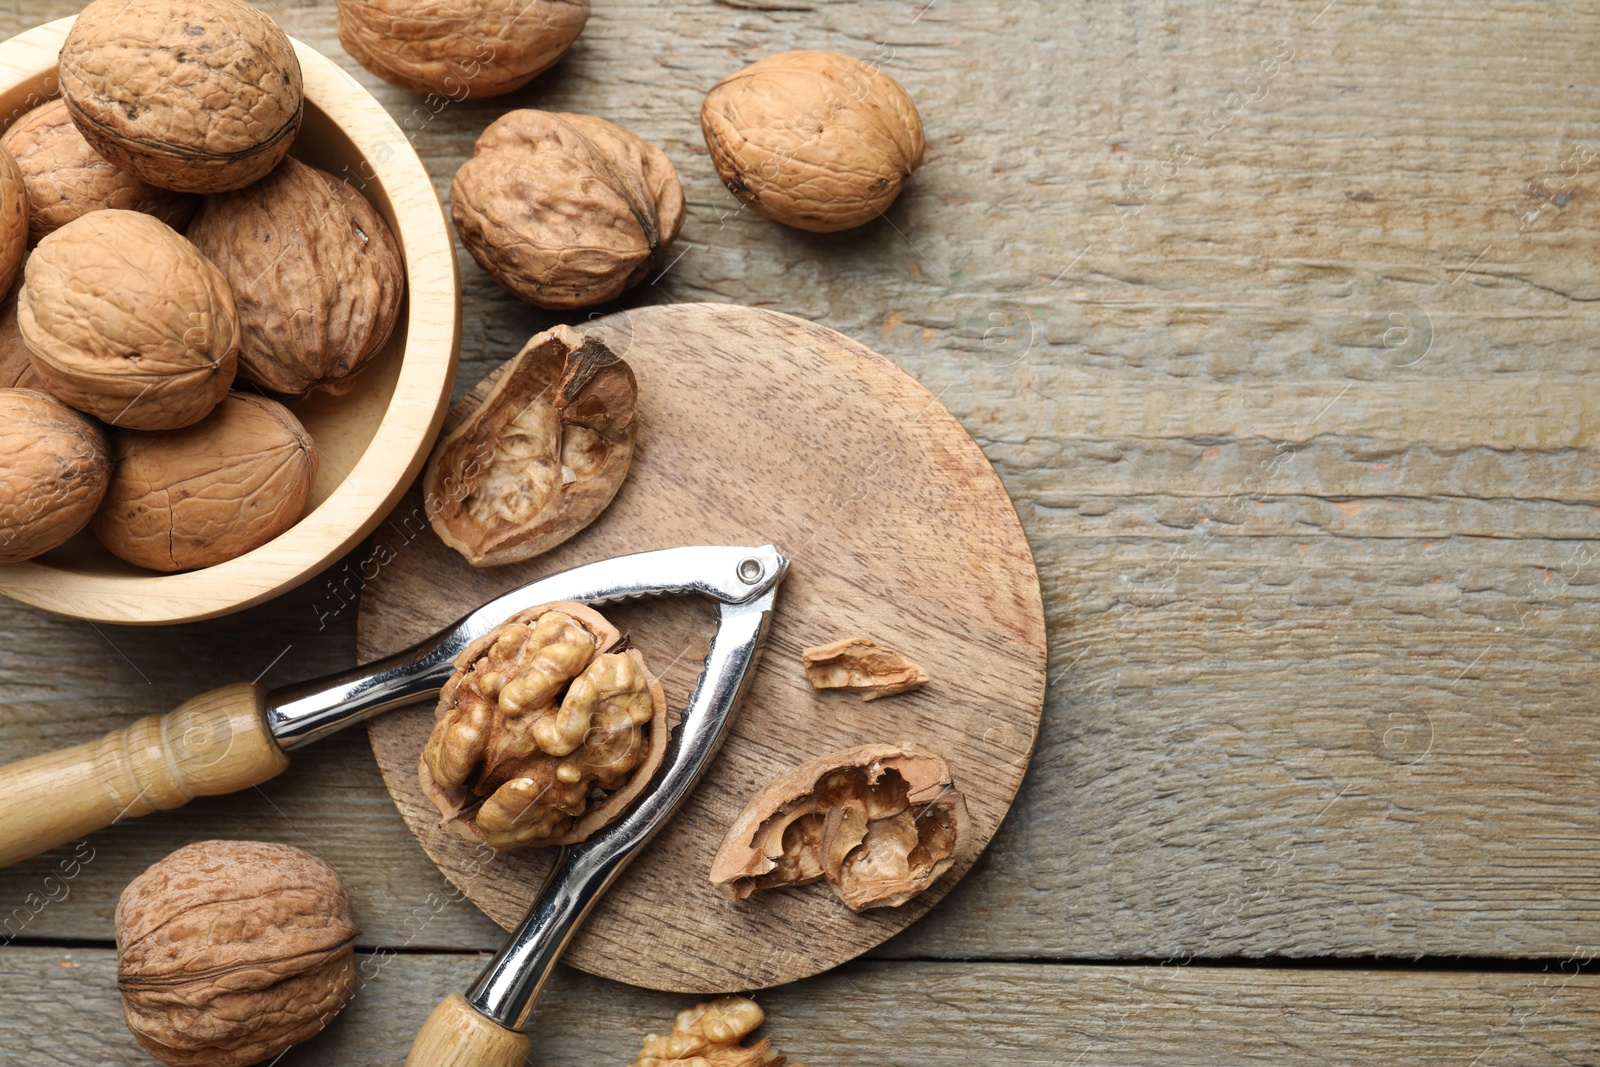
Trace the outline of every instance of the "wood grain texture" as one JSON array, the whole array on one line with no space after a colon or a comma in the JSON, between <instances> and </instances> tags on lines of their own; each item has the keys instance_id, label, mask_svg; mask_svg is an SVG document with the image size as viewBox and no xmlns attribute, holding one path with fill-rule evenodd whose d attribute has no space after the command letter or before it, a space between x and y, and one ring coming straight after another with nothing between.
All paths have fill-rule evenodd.
<instances>
[{"instance_id":1,"label":"wood grain texture","mask_svg":"<svg viewBox=\"0 0 1600 1067\"><path fill-rule=\"evenodd\" d=\"M619 555L686 544L775 544L791 561L761 660L721 752L680 812L602 899L564 957L584 970L650 987L708 992L762 987L810 975L872 948L919 917L969 868L1000 823L1025 769L1043 703L1044 619L1032 560L1010 502L977 447L928 392L884 359L827 329L774 313L721 304L641 308L586 325L631 365L639 384L639 434L627 480L604 514L565 544L526 563L476 569L432 535L415 492L385 525L373 547L386 566L361 594L357 654L366 661L403 649L506 591L571 566ZM851 913L822 885L762 894L736 906L708 881L711 858L738 813L761 786L808 759L871 742L906 743L944 755L972 816L954 866L928 890L900 908ZM368 728L386 783L413 832L457 887L508 930L522 921L557 853L548 849L496 855L446 828L418 783L418 759L435 721L433 702L373 719ZM673 713L684 708L707 653L717 617L709 600L678 597L605 608L661 675ZM800 650L857 633L870 635L918 660L935 680L915 692L869 703L848 692L814 692L803 674ZM719 402L705 402L712 382Z\"/></svg>"}]
</instances>

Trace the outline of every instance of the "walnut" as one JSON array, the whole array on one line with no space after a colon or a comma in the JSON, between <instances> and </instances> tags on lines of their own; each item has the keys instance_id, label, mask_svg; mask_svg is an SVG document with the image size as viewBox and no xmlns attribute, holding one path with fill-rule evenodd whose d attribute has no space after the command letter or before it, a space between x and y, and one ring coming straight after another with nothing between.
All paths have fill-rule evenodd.
<instances>
[{"instance_id":1,"label":"walnut","mask_svg":"<svg viewBox=\"0 0 1600 1067\"><path fill-rule=\"evenodd\" d=\"M354 989L353 947L359 932L352 922L350 899L336 871L322 861L290 846L265 842L209 840L182 847L143 872L124 889L115 912L119 988L128 1027L145 1050L174 1067L236 1067L270 1060L289 1047L312 1038L344 1007Z\"/></svg>"},{"instance_id":2,"label":"walnut","mask_svg":"<svg viewBox=\"0 0 1600 1067\"><path fill-rule=\"evenodd\" d=\"M16 160L8 150L0 145L0 295L9 294L26 253L28 241L28 200L23 176Z\"/></svg>"},{"instance_id":3,"label":"walnut","mask_svg":"<svg viewBox=\"0 0 1600 1067\"><path fill-rule=\"evenodd\" d=\"M498 850L577 843L614 821L638 795L663 759L667 733L665 693L637 650L615 651L622 635L598 613L580 604L552 603L520 613L470 645L455 660L455 671L441 692L434 729L418 762L421 785L449 826Z\"/></svg>"},{"instance_id":4,"label":"walnut","mask_svg":"<svg viewBox=\"0 0 1600 1067\"><path fill-rule=\"evenodd\" d=\"M929 886L955 862L967 823L966 799L955 790L944 759L915 747L874 744L821 756L784 774L760 791L746 806L727 833L713 861L710 880L736 899L745 899L756 890L811 883L823 878L851 910L899 906Z\"/></svg>"},{"instance_id":5,"label":"walnut","mask_svg":"<svg viewBox=\"0 0 1600 1067\"><path fill-rule=\"evenodd\" d=\"M112 165L92 149L72 121L64 100L54 99L24 114L0 137L0 146L10 151L18 163L29 201L29 240L34 243L66 223L90 211L109 208L142 211L180 230L193 214L198 200L193 195L157 188Z\"/></svg>"},{"instance_id":6,"label":"walnut","mask_svg":"<svg viewBox=\"0 0 1600 1067\"><path fill-rule=\"evenodd\" d=\"M752 1046L744 1047L738 1043L764 1022L764 1013L755 1001L740 996L724 996L677 1013L672 1033L663 1037L652 1034L647 1037L638 1057L630 1067L786 1067L787 1058L772 1051L770 1040L764 1038ZM799 1063L792 1063L787 1067L805 1067Z\"/></svg>"},{"instance_id":7,"label":"walnut","mask_svg":"<svg viewBox=\"0 0 1600 1067\"><path fill-rule=\"evenodd\" d=\"M133 211L109 209L86 213L44 238L27 261L17 320L39 378L61 400L112 425L148 430L177 428L199 422L226 394L235 374L239 332L232 295L220 272L183 237L152 216Z\"/></svg>"},{"instance_id":8,"label":"walnut","mask_svg":"<svg viewBox=\"0 0 1600 1067\"><path fill-rule=\"evenodd\" d=\"M115 555L137 565L165 572L215 565L261 546L289 528L301 517L315 481L318 459L313 441L292 413L276 401L251 394L232 393L202 422L181 430L158 433L122 430L112 436L115 467L104 503L91 524L92 533Z\"/></svg>"},{"instance_id":9,"label":"walnut","mask_svg":"<svg viewBox=\"0 0 1600 1067\"><path fill-rule=\"evenodd\" d=\"M398 247L377 210L358 192L335 177L288 157L265 179L242 190L208 197L187 233L198 249L218 267L234 292L241 332L239 375L275 394L297 397L316 390L340 396L354 384L352 377L387 341L398 317L405 276Z\"/></svg>"},{"instance_id":10,"label":"walnut","mask_svg":"<svg viewBox=\"0 0 1600 1067\"><path fill-rule=\"evenodd\" d=\"M714 165L727 188L754 210L789 226L823 234L858 226L878 218L895 200L909 176L922 162L925 146L920 118L914 104L899 83L878 67L844 55L822 51L793 51L765 58L722 80L708 92L701 111L702 129Z\"/></svg>"},{"instance_id":11,"label":"walnut","mask_svg":"<svg viewBox=\"0 0 1600 1067\"><path fill-rule=\"evenodd\" d=\"M94 422L44 393L31 390L0 388L0 564L17 563L63 545L89 522L105 493L110 477L110 458L104 434Z\"/></svg>"},{"instance_id":12,"label":"walnut","mask_svg":"<svg viewBox=\"0 0 1600 1067\"><path fill-rule=\"evenodd\" d=\"M631 462L637 423L635 419L636 383L631 369L596 338L560 325L535 337L509 362L479 405L458 405L461 421L435 448L423 477L424 503L430 522L442 540L476 566L490 566L528 559L558 545L594 521L618 492Z\"/></svg>"},{"instance_id":13,"label":"walnut","mask_svg":"<svg viewBox=\"0 0 1600 1067\"><path fill-rule=\"evenodd\" d=\"M590 6L588 0L338 0L337 35L348 53L370 71L396 86L457 100L495 96L516 90L561 59L586 24Z\"/></svg>"},{"instance_id":14,"label":"walnut","mask_svg":"<svg viewBox=\"0 0 1600 1067\"><path fill-rule=\"evenodd\" d=\"M240 188L266 175L284 155L299 129L303 112L302 74L292 43L269 16L241 0L94 0L79 14L62 47L59 64L60 91L74 122L96 153L151 185L182 192L216 192Z\"/></svg>"},{"instance_id":15,"label":"walnut","mask_svg":"<svg viewBox=\"0 0 1600 1067\"><path fill-rule=\"evenodd\" d=\"M48 392L32 365L31 357L21 334L17 319L17 306L21 287L19 285L0 305L0 388L22 388Z\"/></svg>"},{"instance_id":16,"label":"walnut","mask_svg":"<svg viewBox=\"0 0 1600 1067\"><path fill-rule=\"evenodd\" d=\"M457 172L451 186L451 210L462 241L480 265L517 297L546 309L570 309L609 301L645 279L657 264L660 252L676 237L685 215L685 199L674 169L662 151L612 123L586 115L516 109L497 120L478 138L473 155Z\"/></svg>"},{"instance_id":17,"label":"walnut","mask_svg":"<svg viewBox=\"0 0 1600 1067\"><path fill-rule=\"evenodd\" d=\"M848 638L827 645L804 649L802 654L805 673L814 689L843 688L860 693L863 700L872 700L917 689L930 680L926 671L897 652L867 638Z\"/></svg>"}]
</instances>

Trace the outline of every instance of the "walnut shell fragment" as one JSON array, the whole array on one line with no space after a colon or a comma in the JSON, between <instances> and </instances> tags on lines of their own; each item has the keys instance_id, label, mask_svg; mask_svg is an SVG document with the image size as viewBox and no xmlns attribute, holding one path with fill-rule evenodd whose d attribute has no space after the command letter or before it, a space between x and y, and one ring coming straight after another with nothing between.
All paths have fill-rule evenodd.
<instances>
[{"instance_id":1,"label":"walnut shell fragment","mask_svg":"<svg viewBox=\"0 0 1600 1067\"><path fill-rule=\"evenodd\" d=\"M353 377L386 343L398 318L405 278L399 248L378 211L357 191L334 176L287 157L269 176L244 189L208 197L186 235L219 269L234 293L241 333L239 375L275 394L297 398L314 390L341 396L354 384Z\"/></svg>"},{"instance_id":2,"label":"walnut shell fragment","mask_svg":"<svg viewBox=\"0 0 1600 1067\"><path fill-rule=\"evenodd\" d=\"M638 1057L629 1067L786 1067L806 1067L772 1051L770 1038L747 1047L738 1044L764 1022L764 1012L754 1000L738 996L723 996L677 1013L671 1033L665 1036L648 1035Z\"/></svg>"},{"instance_id":3,"label":"walnut shell fragment","mask_svg":"<svg viewBox=\"0 0 1600 1067\"><path fill-rule=\"evenodd\" d=\"M805 673L814 689L843 688L858 693L867 701L920 688L931 679L925 670L899 653L870 638L846 638L827 645L804 649L802 654Z\"/></svg>"},{"instance_id":4,"label":"walnut shell fragment","mask_svg":"<svg viewBox=\"0 0 1600 1067\"><path fill-rule=\"evenodd\" d=\"M636 430L635 409L637 387L632 370L596 337L561 326L533 337L501 371L480 403L462 402L452 414L462 421L436 445L423 479L425 511L440 538L475 566L491 566L529 559L556 546L586 527L607 507L622 485L632 458Z\"/></svg>"},{"instance_id":5,"label":"walnut shell fragment","mask_svg":"<svg viewBox=\"0 0 1600 1067\"><path fill-rule=\"evenodd\" d=\"M0 565L21 562L60 546L84 528L99 506L111 477L110 455L103 431L91 420L40 391L7 388L0 391Z\"/></svg>"},{"instance_id":6,"label":"walnut shell fragment","mask_svg":"<svg viewBox=\"0 0 1600 1067\"><path fill-rule=\"evenodd\" d=\"M454 661L455 671L440 693L434 729L418 761L421 787L442 815L442 824L499 850L579 843L617 819L645 787L664 756L668 730L665 693L637 650L615 651L623 637L601 614L583 605L558 602L523 611L467 647Z\"/></svg>"},{"instance_id":7,"label":"walnut shell fragment","mask_svg":"<svg viewBox=\"0 0 1600 1067\"><path fill-rule=\"evenodd\" d=\"M272 1059L289 1047L312 1038L347 1002L355 989L354 944L359 932L352 921L350 899L337 873L324 862L290 846L262 841L201 841L177 850L139 875L123 891L115 913L119 989L127 1025L144 1049L173 1067L240 1067Z\"/></svg>"},{"instance_id":8,"label":"walnut shell fragment","mask_svg":"<svg viewBox=\"0 0 1600 1067\"><path fill-rule=\"evenodd\" d=\"M73 122L65 102L59 98L47 102L26 113L7 129L0 144L15 157L27 192L29 207L29 241L35 243L61 226L91 211L112 208L145 212L178 229L187 224L197 205L197 197L152 186L111 164L92 149Z\"/></svg>"},{"instance_id":9,"label":"walnut shell fragment","mask_svg":"<svg viewBox=\"0 0 1600 1067\"><path fill-rule=\"evenodd\" d=\"M456 100L502 95L521 87L554 64L566 53L583 28L589 15L589 0L338 0L337 27L341 44L361 65L395 86Z\"/></svg>"},{"instance_id":10,"label":"walnut shell fragment","mask_svg":"<svg viewBox=\"0 0 1600 1067\"><path fill-rule=\"evenodd\" d=\"M111 440L116 464L103 505L91 524L92 533L115 555L139 566L170 572L214 565L239 556L272 540L300 520L315 481L318 459L312 439L290 410L275 401L251 394L231 393L208 418L190 428L160 433L119 430Z\"/></svg>"},{"instance_id":11,"label":"walnut shell fragment","mask_svg":"<svg viewBox=\"0 0 1600 1067\"><path fill-rule=\"evenodd\" d=\"M558 311L610 301L649 276L662 250L676 237L685 215L685 198L674 169L662 150L615 124L591 116L524 109L509 112L491 124L477 140L472 157L456 172L450 191L452 215L464 244L479 264L514 295L537 306Z\"/></svg>"},{"instance_id":12,"label":"walnut shell fragment","mask_svg":"<svg viewBox=\"0 0 1600 1067\"><path fill-rule=\"evenodd\" d=\"M302 71L290 40L269 16L242 0L94 0L79 14L62 47L59 64L60 89L73 120L91 147L109 162L152 185L176 191L206 193L240 188L266 175L286 153L300 126L303 113Z\"/></svg>"},{"instance_id":13,"label":"walnut shell fragment","mask_svg":"<svg viewBox=\"0 0 1600 1067\"><path fill-rule=\"evenodd\" d=\"M946 762L936 754L904 745L874 744L824 755L792 770L766 786L748 803L728 831L711 865L710 880L735 899L745 899L758 890L825 880L851 910L899 906L928 887L955 862L968 824L965 797L955 790Z\"/></svg>"}]
</instances>

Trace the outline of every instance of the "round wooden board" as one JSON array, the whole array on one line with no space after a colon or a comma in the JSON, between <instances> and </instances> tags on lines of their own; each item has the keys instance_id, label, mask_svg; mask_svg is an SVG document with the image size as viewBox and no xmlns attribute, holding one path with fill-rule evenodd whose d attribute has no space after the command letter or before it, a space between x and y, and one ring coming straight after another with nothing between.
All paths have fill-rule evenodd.
<instances>
[{"instance_id":1,"label":"round wooden board","mask_svg":"<svg viewBox=\"0 0 1600 1067\"><path fill-rule=\"evenodd\" d=\"M594 974L650 988L697 993L763 988L829 969L884 941L926 912L972 864L998 827L1025 772L1042 711L1047 657L1041 596L1031 552L1007 493L975 442L924 388L889 361L834 331L788 316L729 304L642 307L585 324L601 332L638 374L641 426L630 476L609 509L586 530L537 560L475 571L429 530L416 488L379 532L361 596L357 647L364 662L401 649L509 588L578 564L630 552L689 544L774 544L792 558L763 658L721 753L678 815L608 893L567 950L566 961ZM783 771L818 754L874 741L913 742L944 754L970 806L972 832L951 872L903 907L852 914L822 883L729 902L706 878L710 860L727 826L754 791ZM520 922L555 857L552 850L485 858L487 850L443 829L417 783L418 756L434 722L431 705L391 711L368 725L374 751L400 813L444 874L485 913L508 929ZM715 608L702 598L663 598L607 608L662 677L671 707L683 707L715 629ZM801 671L800 650L853 634L873 637L923 664L933 680L918 692L868 702L843 691L813 692Z\"/></svg>"}]
</instances>

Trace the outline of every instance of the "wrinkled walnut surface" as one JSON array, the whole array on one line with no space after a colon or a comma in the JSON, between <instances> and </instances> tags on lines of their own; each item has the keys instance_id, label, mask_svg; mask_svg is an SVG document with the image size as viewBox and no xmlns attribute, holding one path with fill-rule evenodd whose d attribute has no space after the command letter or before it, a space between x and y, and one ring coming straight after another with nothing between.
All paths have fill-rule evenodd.
<instances>
[{"instance_id":1,"label":"wrinkled walnut surface","mask_svg":"<svg viewBox=\"0 0 1600 1067\"><path fill-rule=\"evenodd\" d=\"M0 139L0 146L10 151L18 163L29 200L29 240L35 243L61 226L90 211L113 208L149 213L172 227L181 229L191 217L197 205L197 197L151 186L108 162L92 149L72 121L64 100L54 99L31 110L16 121Z\"/></svg>"},{"instance_id":2,"label":"wrinkled walnut surface","mask_svg":"<svg viewBox=\"0 0 1600 1067\"><path fill-rule=\"evenodd\" d=\"M102 500L111 476L110 453L102 430L88 418L37 390L0 389L0 564L18 563L60 546L84 528Z\"/></svg>"},{"instance_id":3,"label":"wrinkled walnut surface","mask_svg":"<svg viewBox=\"0 0 1600 1067\"><path fill-rule=\"evenodd\" d=\"M477 567L527 560L560 544L597 518L620 489L631 461L636 433L635 406L637 386L631 369L597 339L560 325L531 339L501 374L486 397L436 447L423 477L424 502L431 524L442 540Z\"/></svg>"},{"instance_id":4,"label":"wrinkled walnut surface","mask_svg":"<svg viewBox=\"0 0 1600 1067\"><path fill-rule=\"evenodd\" d=\"M727 188L756 211L785 224L814 232L832 232L858 226L878 218L897 197L909 176L921 164L926 146L918 112L903 88L883 70L851 57L824 51L793 51L765 58L724 79L709 91L701 111L702 130L714 165Z\"/></svg>"},{"instance_id":5,"label":"wrinkled walnut surface","mask_svg":"<svg viewBox=\"0 0 1600 1067\"><path fill-rule=\"evenodd\" d=\"M271 1059L288 1047L311 1038L345 1005L354 989L353 947L358 931L352 921L349 897L337 873L324 862L290 846L263 842L213 840L187 845L147 869L125 887L115 913L118 977L126 1022L136 1038L153 1055L177 1067L241 1067Z\"/></svg>"},{"instance_id":6,"label":"wrinkled walnut surface","mask_svg":"<svg viewBox=\"0 0 1600 1067\"><path fill-rule=\"evenodd\" d=\"M930 680L925 670L899 653L868 638L847 638L827 645L804 649L802 655L805 672L814 689L842 688L859 693L864 701L918 689Z\"/></svg>"},{"instance_id":7,"label":"wrinkled walnut surface","mask_svg":"<svg viewBox=\"0 0 1600 1067\"><path fill-rule=\"evenodd\" d=\"M26 254L28 239L28 196L22 172L10 151L0 145L0 295L9 294Z\"/></svg>"},{"instance_id":8,"label":"wrinkled walnut surface","mask_svg":"<svg viewBox=\"0 0 1600 1067\"><path fill-rule=\"evenodd\" d=\"M21 287L17 286L0 304L0 388L24 388L42 391L48 391L32 366L31 356L22 337L17 320L17 308Z\"/></svg>"},{"instance_id":9,"label":"wrinkled walnut surface","mask_svg":"<svg viewBox=\"0 0 1600 1067\"><path fill-rule=\"evenodd\" d=\"M874 744L834 753L810 761L774 780L749 802L728 831L712 863L710 880L736 899L744 899L757 890L812 883L823 878L851 910L899 906L933 883L954 862L968 820L964 796L955 791L945 760L935 754L907 746Z\"/></svg>"},{"instance_id":10,"label":"wrinkled walnut surface","mask_svg":"<svg viewBox=\"0 0 1600 1067\"><path fill-rule=\"evenodd\" d=\"M284 155L299 128L303 111L302 74L290 40L267 14L241 0L94 0L79 14L61 49L59 71L62 96L85 139L105 159L152 185L183 192L217 192L243 187L267 174Z\"/></svg>"},{"instance_id":11,"label":"wrinkled walnut surface","mask_svg":"<svg viewBox=\"0 0 1600 1067\"><path fill-rule=\"evenodd\" d=\"M245 189L207 197L186 235L219 268L234 294L241 334L239 376L277 394L298 398L315 389L340 396L354 384L352 377L387 341L397 319L405 280L399 249L378 211L355 189L328 174L288 156L269 176Z\"/></svg>"},{"instance_id":12,"label":"wrinkled walnut surface","mask_svg":"<svg viewBox=\"0 0 1600 1067\"><path fill-rule=\"evenodd\" d=\"M337 25L340 42L357 62L392 84L417 92L437 94L452 100L498 96L521 87L560 59L580 33L589 17L589 0L338 0Z\"/></svg>"},{"instance_id":13,"label":"wrinkled walnut surface","mask_svg":"<svg viewBox=\"0 0 1600 1067\"><path fill-rule=\"evenodd\" d=\"M217 564L259 547L291 527L302 516L315 479L319 459L311 438L291 412L278 402L252 394L232 393L202 422L181 430L164 432L118 431L112 437L115 468L103 505L91 524L92 533L115 555L137 565L167 573Z\"/></svg>"},{"instance_id":14,"label":"wrinkled walnut surface","mask_svg":"<svg viewBox=\"0 0 1600 1067\"><path fill-rule=\"evenodd\" d=\"M18 324L40 379L61 400L112 425L146 430L171 429L199 422L222 400L234 378L239 334L233 298L221 273L184 238L158 220L140 212L110 209L87 213L44 238L28 258L18 307Z\"/></svg>"},{"instance_id":15,"label":"wrinkled walnut surface","mask_svg":"<svg viewBox=\"0 0 1600 1067\"><path fill-rule=\"evenodd\" d=\"M637 651L613 652L622 635L595 611L579 604L553 603L518 614L468 647L455 661L456 670L441 692L434 729L422 753L419 770L422 787L450 826L499 850L578 843L616 819L642 790L664 755L667 731L665 694Z\"/></svg>"},{"instance_id":16,"label":"wrinkled walnut surface","mask_svg":"<svg viewBox=\"0 0 1600 1067\"><path fill-rule=\"evenodd\" d=\"M484 269L519 298L546 309L570 309L610 301L648 276L662 249L676 237L685 213L684 194L667 155L625 129L590 115L523 110L509 112L489 126L477 141L473 156L457 171L450 192L452 214L464 244Z\"/></svg>"},{"instance_id":17,"label":"wrinkled walnut surface","mask_svg":"<svg viewBox=\"0 0 1600 1067\"><path fill-rule=\"evenodd\" d=\"M672 1032L666 1036L649 1035L632 1067L786 1067L806 1067L799 1063L789 1063L785 1057L772 1051L770 1039L765 1038L747 1048L739 1043L764 1022L764 1012L755 1001L740 996L723 996L677 1013Z\"/></svg>"}]
</instances>

